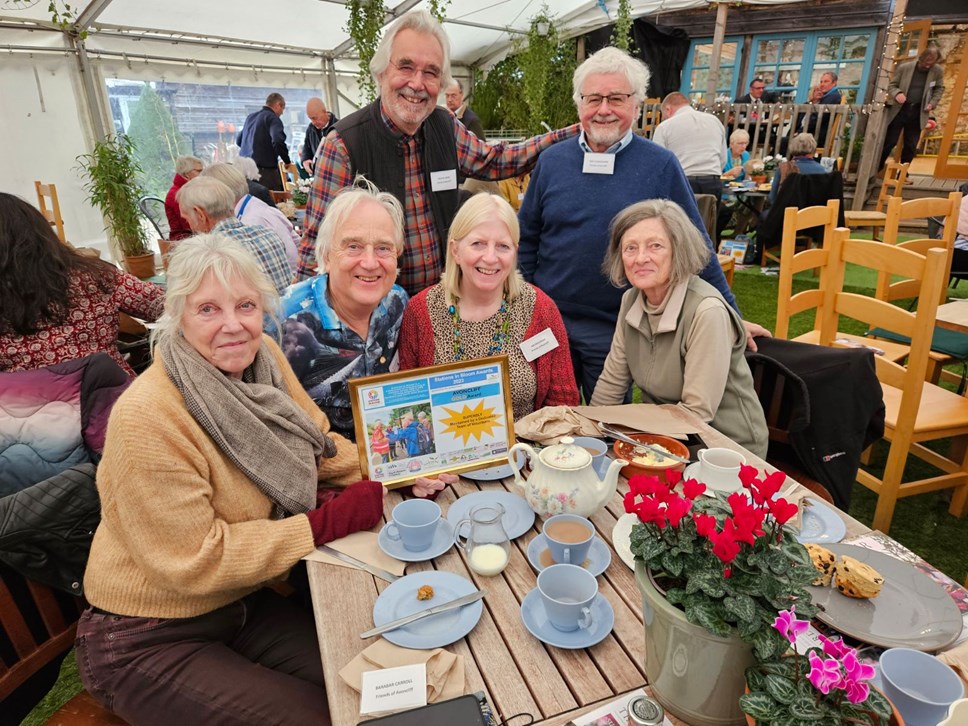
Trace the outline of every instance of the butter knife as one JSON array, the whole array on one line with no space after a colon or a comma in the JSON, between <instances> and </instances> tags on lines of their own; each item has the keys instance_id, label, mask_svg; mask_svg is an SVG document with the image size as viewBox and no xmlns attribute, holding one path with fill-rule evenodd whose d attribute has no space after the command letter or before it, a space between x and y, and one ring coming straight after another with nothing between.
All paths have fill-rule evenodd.
<instances>
[{"instance_id":1,"label":"butter knife","mask_svg":"<svg viewBox=\"0 0 968 726\"><path fill-rule=\"evenodd\" d=\"M632 445L636 451L642 449L647 450L658 456L671 459L681 463L689 464L690 460L644 442L642 442L625 435L601 422L598 422L598 428L606 435Z\"/></svg>"},{"instance_id":2,"label":"butter knife","mask_svg":"<svg viewBox=\"0 0 968 726\"><path fill-rule=\"evenodd\" d=\"M337 550L325 544L317 546L317 549L328 555L360 569L364 570L377 577L391 583L400 578L383 569L371 565L358 559Z\"/></svg>"},{"instance_id":3,"label":"butter knife","mask_svg":"<svg viewBox=\"0 0 968 726\"><path fill-rule=\"evenodd\" d=\"M417 612L374 628L361 634L361 638L367 638L402 627L425 617L458 608L477 601L484 597L487 591L481 590L476 591L461 597Z\"/></svg>"}]
</instances>

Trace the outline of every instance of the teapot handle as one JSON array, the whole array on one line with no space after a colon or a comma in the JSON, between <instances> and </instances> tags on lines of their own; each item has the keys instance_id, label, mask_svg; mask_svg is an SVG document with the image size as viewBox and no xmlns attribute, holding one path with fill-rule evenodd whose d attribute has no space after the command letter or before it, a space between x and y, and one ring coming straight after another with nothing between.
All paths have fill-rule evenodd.
<instances>
[{"instance_id":1,"label":"teapot handle","mask_svg":"<svg viewBox=\"0 0 968 726\"><path fill-rule=\"evenodd\" d=\"M520 451L526 454L525 464L535 455L535 451L530 445L522 443L517 443L511 447L508 453L509 464L513 471L515 483L521 488L525 488L525 481L521 474L521 468L518 467L516 453Z\"/></svg>"}]
</instances>

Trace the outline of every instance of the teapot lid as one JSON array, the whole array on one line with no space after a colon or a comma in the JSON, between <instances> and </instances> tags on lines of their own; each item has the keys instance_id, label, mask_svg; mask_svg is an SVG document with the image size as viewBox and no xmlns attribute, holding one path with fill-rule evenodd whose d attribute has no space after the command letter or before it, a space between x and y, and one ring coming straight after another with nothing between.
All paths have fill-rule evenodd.
<instances>
[{"instance_id":1,"label":"teapot lid","mask_svg":"<svg viewBox=\"0 0 968 726\"><path fill-rule=\"evenodd\" d=\"M586 449L574 443L574 438L566 436L561 438L558 444L545 448L540 455L540 459L546 464L559 469L570 470L582 469L590 465L592 461L592 456Z\"/></svg>"}]
</instances>

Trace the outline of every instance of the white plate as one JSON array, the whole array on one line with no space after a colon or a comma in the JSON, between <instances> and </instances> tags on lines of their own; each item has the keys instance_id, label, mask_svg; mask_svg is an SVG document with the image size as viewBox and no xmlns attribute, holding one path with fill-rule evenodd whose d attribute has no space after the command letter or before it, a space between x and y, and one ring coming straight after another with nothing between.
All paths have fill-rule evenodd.
<instances>
[{"instance_id":1,"label":"white plate","mask_svg":"<svg viewBox=\"0 0 968 726\"><path fill-rule=\"evenodd\" d=\"M448 520L441 518L430 545L426 550L415 551L406 549L401 540L394 540L389 537L387 531L388 523L382 528L378 535L378 546L388 555L398 560L406 562L417 562L430 560L447 552L454 544L454 527Z\"/></svg>"},{"instance_id":2,"label":"white plate","mask_svg":"<svg viewBox=\"0 0 968 726\"><path fill-rule=\"evenodd\" d=\"M493 481L513 476L514 473L509 463L505 463L491 467L464 472L461 472L460 476L473 481ZM518 451L516 457L519 467L524 467L526 460L526 454L522 451Z\"/></svg>"},{"instance_id":3,"label":"white plate","mask_svg":"<svg viewBox=\"0 0 968 726\"><path fill-rule=\"evenodd\" d=\"M809 498L810 506L804 508L801 528L797 540L802 543L836 543L841 541L846 534L846 526L842 518L827 505L813 498Z\"/></svg>"},{"instance_id":4,"label":"white plate","mask_svg":"<svg viewBox=\"0 0 968 726\"><path fill-rule=\"evenodd\" d=\"M505 513L502 518L502 525L510 539L514 539L526 533L534 525L535 513L523 497L507 491L481 491L462 496L449 506L446 516L447 520L453 528L463 519L469 518L471 509L478 506L501 505ZM466 525L462 532L462 537L467 535Z\"/></svg>"},{"instance_id":5,"label":"white plate","mask_svg":"<svg viewBox=\"0 0 968 726\"><path fill-rule=\"evenodd\" d=\"M587 558L582 564L595 577L603 573L611 563L611 554L607 544L601 538L596 535L593 540ZM536 571L540 572L547 566L541 563L541 555L548 548L543 534L539 534L530 541L527 551L527 555L529 562Z\"/></svg>"},{"instance_id":6,"label":"white plate","mask_svg":"<svg viewBox=\"0 0 968 726\"><path fill-rule=\"evenodd\" d=\"M635 558L630 548L630 537L633 526L639 522L638 515L631 513L626 513L617 520L612 532L612 545L620 559L631 569L635 569Z\"/></svg>"},{"instance_id":7,"label":"white plate","mask_svg":"<svg viewBox=\"0 0 968 726\"><path fill-rule=\"evenodd\" d=\"M683 472L683 479L694 479L706 485L707 489L717 491L721 491L725 493L732 493L743 489L742 482L737 478L735 487L730 488L726 488L709 484L703 481L700 475L701 469L701 462L695 462L686 466Z\"/></svg>"},{"instance_id":8,"label":"white plate","mask_svg":"<svg viewBox=\"0 0 968 726\"><path fill-rule=\"evenodd\" d=\"M614 612L609 602L599 593L592 602L591 609L594 618L592 626L588 629L580 629L568 632L558 630L549 622L539 591L535 588L527 594L522 603L521 610L522 620L529 632L544 643L564 649L581 649L590 647L605 639L611 631L614 624Z\"/></svg>"},{"instance_id":9,"label":"white plate","mask_svg":"<svg viewBox=\"0 0 968 726\"><path fill-rule=\"evenodd\" d=\"M470 580L450 572L430 570L405 576L389 585L375 601L373 611L374 626L379 626L433 606L441 604L475 592L477 589ZM384 633L382 637L394 644L407 648L428 649L446 646L462 638L475 627L483 612L483 601L479 600L460 608L425 617L410 624ZM416 595L418 588L428 584L435 590L431 600L417 600Z\"/></svg>"}]
</instances>

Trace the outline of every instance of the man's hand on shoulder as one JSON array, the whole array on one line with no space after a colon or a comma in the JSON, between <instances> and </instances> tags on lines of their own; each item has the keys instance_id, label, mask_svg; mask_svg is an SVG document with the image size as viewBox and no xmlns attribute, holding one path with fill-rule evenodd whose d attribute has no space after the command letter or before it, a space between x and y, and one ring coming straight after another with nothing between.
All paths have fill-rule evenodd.
<instances>
[{"instance_id":1,"label":"man's hand on shoulder","mask_svg":"<svg viewBox=\"0 0 968 726\"><path fill-rule=\"evenodd\" d=\"M747 340L747 348L752 352L757 352L757 347L754 340L755 337L772 337L772 333L761 325L748 321L743 320L743 323L746 330Z\"/></svg>"}]
</instances>

